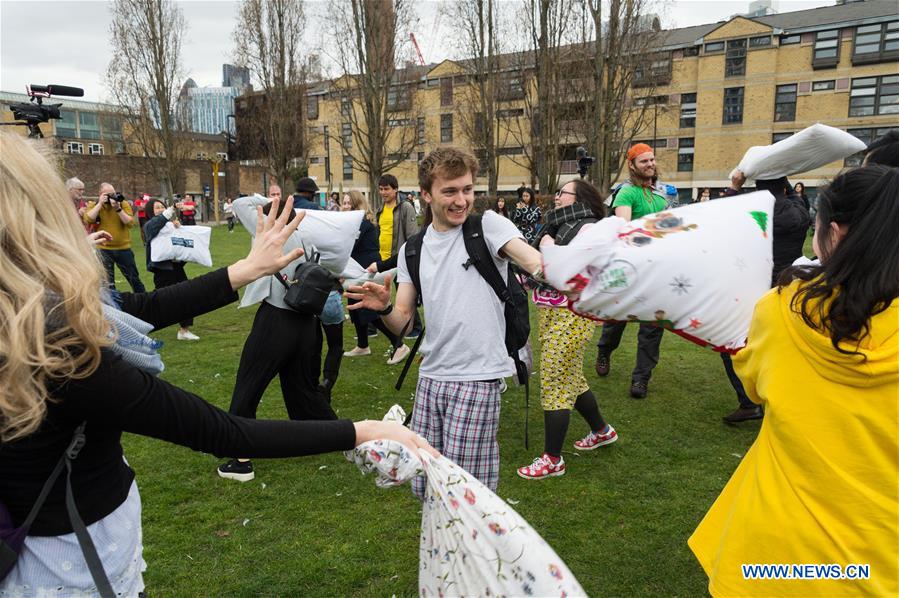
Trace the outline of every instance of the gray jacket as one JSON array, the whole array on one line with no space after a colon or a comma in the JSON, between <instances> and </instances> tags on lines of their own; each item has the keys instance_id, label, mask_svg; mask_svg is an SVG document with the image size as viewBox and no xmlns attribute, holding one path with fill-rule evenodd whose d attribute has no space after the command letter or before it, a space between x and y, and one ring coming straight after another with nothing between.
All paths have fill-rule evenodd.
<instances>
[{"instance_id":1,"label":"gray jacket","mask_svg":"<svg viewBox=\"0 0 899 598\"><path fill-rule=\"evenodd\" d=\"M245 290L239 307L246 307L264 301L273 306L283 309L291 309L283 302L286 290L273 276L269 275L250 283ZM238 198L233 203L233 214L250 234L251 238L255 236L257 220L257 206L265 206L271 201L267 198L257 195ZM299 233L295 231L286 242L283 249L284 253L303 246ZM301 257L289 263L281 272L288 280L292 278L297 266L306 258Z\"/></svg>"},{"instance_id":2,"label":"gray jacket","mask_svg":"<svg viewBox=\"0 0 899 598\"><path fill-rule=\"evenodd\" d=\"M391 248L391 256L398 255L400 249L407 239L419 231L415 207L408 201L402 200L398 197L393 216L393 234ZM375 218L375 223L380 232L379 222L383 209L383 205L377 212Z\"/></svg>"}]
</instances>

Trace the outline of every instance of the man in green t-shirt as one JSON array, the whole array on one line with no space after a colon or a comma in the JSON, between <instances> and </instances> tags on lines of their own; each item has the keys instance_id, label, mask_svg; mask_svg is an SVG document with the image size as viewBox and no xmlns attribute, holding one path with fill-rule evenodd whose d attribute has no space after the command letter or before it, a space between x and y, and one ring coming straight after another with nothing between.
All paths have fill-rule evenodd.
<instances>
[{"instance_id":1,"label":"man in green t-shirt","mask_svg":"<svg viewBox=\"0 0 899 598\"><path fill-rule=\"evenodd\" d=\"M654 187L656 176L656 166L654 153L648 144L638 143L631 147L627 155L627 163L630 174L630 181L620 188L614 197L612 207L615 215L626 220L638 219L667 208L666 199ZM632 373L630 393L633 398L641 399L646 397L651 374L659 359L659 349L662 338L663 328L649 324L640 324L638 335L638 343L636 365ZM602 334L598 344L598 352L595 366L598 376L607 376L610 370L610 360L612 352L619 346L626 322L604 324Z\"/></svg>"}]
</instances>

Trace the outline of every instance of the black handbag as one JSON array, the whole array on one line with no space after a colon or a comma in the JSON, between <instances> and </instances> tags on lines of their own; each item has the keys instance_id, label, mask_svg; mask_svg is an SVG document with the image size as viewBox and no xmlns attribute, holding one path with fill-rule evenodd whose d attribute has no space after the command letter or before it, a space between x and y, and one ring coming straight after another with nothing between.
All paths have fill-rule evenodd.
<instances>
[{"instance_id":1,"label":"black handbag","mask_svg":"<svg viewBox=\"0 0 899 598\"><path fill-rule=\"evenodd\" d=\"M318 251L305 252L306 261L299 264L295 270L293 280L287 282L281 274L275 274L276 279L287 289L284 299L285 304L293 310L299 313L318 316L322 313L327 299L334 286L335 280L329 271L319 264L320 255Z\"/></svg>"}]
</instances>

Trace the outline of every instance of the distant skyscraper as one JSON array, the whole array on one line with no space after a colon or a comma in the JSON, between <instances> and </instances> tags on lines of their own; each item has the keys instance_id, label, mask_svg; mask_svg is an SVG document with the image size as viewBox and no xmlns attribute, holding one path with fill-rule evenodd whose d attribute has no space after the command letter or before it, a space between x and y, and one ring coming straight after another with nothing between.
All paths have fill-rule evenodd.
<instances>
[{"instance_id":1,"label":"distant skyscraper","mask_svg":"<svg viewBox=\"0 0 899 598\"><path fill-rule=\"evenodd\" d=\"M222 66L223 87L199 87L192 79L188 79L184 84L179 95L179 105L189 124L189 128L196 133L219 134L224 131L235 134L234 120L228 116L234 114L234 98L244 92L246 88L251 88L248 68L225 64Z\"/></svg>"},{"instance_id":2,"label":"distant skyscraper","mask_svg":"<svg viewBox=\"0 0 899 598\"><path fill-rule=\"evenodd\" d=\"M233 87L241 89L250 85L250 77L248 68L235 66L230 64L223 64L222 71L223 72L222 83L222 87Z\"/></svg>"}]
</instances>

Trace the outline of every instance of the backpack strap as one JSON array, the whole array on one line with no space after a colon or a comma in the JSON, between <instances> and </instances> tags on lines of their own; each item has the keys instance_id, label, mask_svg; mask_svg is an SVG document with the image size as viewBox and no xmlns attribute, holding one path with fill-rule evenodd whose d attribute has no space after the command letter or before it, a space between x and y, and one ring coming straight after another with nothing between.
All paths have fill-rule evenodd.
<instances>
[{"instance_id":1,"label":"backpack strap","mask_svg":"<svg viewBox=\"0 0 899 598\"><path fill-rule=\"evenodd\" d=\"M489 284L502 303L507 303L511 298L507 282L503 280L502 276L493 261L492 256L483 234L482 215L470 214L462 225L465 248L470 260L462 266L467 269L469 265L474 266L483 279Z\"/></svg>"},{"instance_id":2,"label":"backpack strap","mask_svg":"<svg viewBox=\"0 0 899 598\"><path fill-rule=\"evenodd\" d=\"M77 509L71 484L72 464L85 444L86 438L84 432L87 422L83 421L77 427L66 450L57 463L53 471L46 481L37 499L21 528L29 529L62 471L66 467L66 506L70 521L97 590L102 598L115 598L116 594L112 589L93 542Z\"/></svg>"},{"instance_id":3,"label":"backpack strap","mask_svg":"<svg viewBox=\"0 0 899 598\"><path fill-rule=\"evenodd\" d=\"M420 257L422 249L424 236L426 228L406 239L405 247L405 258L407 271L415 288L417 295L417 304L422 305L422 293L420 275Z\"/></svg>"}]
</instances>

